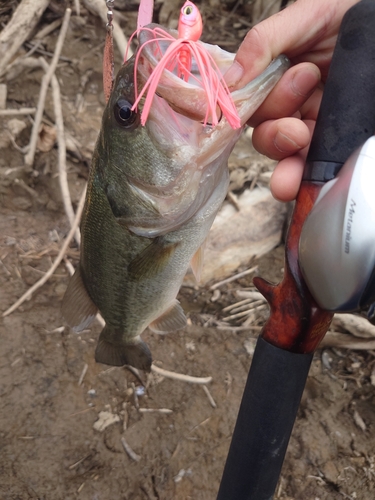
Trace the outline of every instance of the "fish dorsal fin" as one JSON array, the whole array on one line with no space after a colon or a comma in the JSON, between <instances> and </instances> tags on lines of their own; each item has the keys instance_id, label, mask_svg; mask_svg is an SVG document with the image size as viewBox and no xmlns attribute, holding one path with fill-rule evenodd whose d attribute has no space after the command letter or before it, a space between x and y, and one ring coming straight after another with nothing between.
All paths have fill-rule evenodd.
<instances>
[{"instance_id":1,"label":"fish dorsal fin","mask_svg":"<svg viewBox=\"0 0 375 500\"><path fill-rule=\"evenodd\" d=\"M98 309L90 297L83 282L80 268L78 267L75 273L71 278L64 296L61 309L63 317L69 325L76 332L80 332L89 326L95 317L98 311Z\"/></svg>"},{"instance_id":2,"label":"fish dorsal fin","mask_svg":"<svg viewBox=\"0 0 375 500\"><path fill-rule=\"evenodd\" d=\"M178 245L178 243L170 243L164 241L163 237L156 237L150 245L145 248L128 266L128 273L139 279L146 278L152 278L162 271L167 265L170 259Z\"/></svg>"},{"instance_id":3,"label":"fish dorsal fin","mask_svg":"<svg viewBox=\"0 0 375 500\"><path fill-rule=\"evenodd\" d=\"M186 317L182 308L179 302L176 299L171 306L164 313L151 323L150 322L149 328L156 333L161 334L169 333L183 328L186 326L187 322Z\"/></svg>"},{"instance_id":4,"label":"fish dorsal fin","mask_svg":"<svg viewBox=\"0 0 375 500\"><path fill-rule=\"evenodd\" d=\"M191 260L190 265L193 273L198 284L200 281L203 267L204 251L204 242L195 253Z\"/></svg>"}]
</instances>

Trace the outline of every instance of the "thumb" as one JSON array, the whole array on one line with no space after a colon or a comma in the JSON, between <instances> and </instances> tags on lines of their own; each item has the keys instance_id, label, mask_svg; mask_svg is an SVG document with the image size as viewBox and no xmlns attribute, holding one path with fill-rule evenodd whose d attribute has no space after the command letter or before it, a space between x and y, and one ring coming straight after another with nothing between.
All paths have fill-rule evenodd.
<instances>
[{"instance_id":1,"label":"thumb","mask_svg":"<svg viewBox=\"0 0 375 500\"><path fill-rule=\"evenodd\" d=\"M328 3L324 0L299 0L282 11L261 22L250 30L241 45L233 63L224 76L227 85L231 88L241 88L264 70L274 58L283 53L290 57L294 57L302 54L314 45L333 28L329 25L337 14L337 5L339 0L334 0Z\"/></svg>"}]
</instances>

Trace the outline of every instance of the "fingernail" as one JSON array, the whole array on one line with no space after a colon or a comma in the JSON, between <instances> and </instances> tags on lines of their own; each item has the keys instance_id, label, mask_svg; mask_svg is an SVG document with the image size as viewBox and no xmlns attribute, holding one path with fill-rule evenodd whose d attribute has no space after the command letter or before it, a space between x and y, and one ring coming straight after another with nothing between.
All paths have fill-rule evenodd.
<instances>
[{"instance_id":1,"label":"fingernail","mask_svg":"<svg viewBox=\"0 0 375 500\"><path fill-rule=\"evenodd\" d=\"M232 87L238 83L241 79L244 73L244 68L236 61L233 62L233 63L224 75L224 79L228 87Z\"/></svg>"},{"instance_id":2,"label":"fingernail","mask_svg":"<svg viewBox=\"0 0 375 500\"><path fill-rule=\"evenodd\" d=\"M297 72L294 77L292 81L293 92L294 91L296 95L306 96L309 95L319 82L320 80L320 76L318 72L312 69L306 70L306 69L302 72Z\"/></svg>"},{"instance_id":3,"label":"fingernail","mask_svg":"<svg viewBox=\"0 0 375 500\"><path fill-rule=\"evenodd\" d=\"M275 146L280 152L285 153L293 153L297 151L295 150L299 150L302 148L297 143L279 131L278 131L276 135L275 134L274 143Z\"/></svg>"}]
</instances>

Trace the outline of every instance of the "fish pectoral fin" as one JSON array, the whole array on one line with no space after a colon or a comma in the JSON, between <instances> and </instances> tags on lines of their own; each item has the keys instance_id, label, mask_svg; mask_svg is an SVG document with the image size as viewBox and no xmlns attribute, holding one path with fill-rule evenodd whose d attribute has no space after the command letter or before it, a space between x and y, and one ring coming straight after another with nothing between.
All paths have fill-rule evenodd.
<instances>
[{"instance_id":1,"label":"fish pectoral fin","mask_svg":"<svg viewBox=\"0 0 375 500\"><path fill-rule=\"evenodd\" d=\"M150 371L152 362L152 356L147 344L140 339L136 343L132 344L121 343L115 344L106 339L106 337L113 337L110 327L105 326L102 332L101 332L95 353L95 359L97 362L113 366L119 366L130 365L138 369L144 370L148 372Z\"/></svg>"},{"instance_id":2,"label":"fish pectoral fin","mask_svg":"<svg viewBox=\"0 0 375 500\"><path fill-rule=\"evenodd\" d=\"M134 260L129 263L128 270L129 274L139 279L146 278L152 278L162 271L167 265L171 257L179 244L179 243L173 243L167 242L161 237L156 237L150 245L145 248Z\"/></svg>"},{"instance_id":3,"label":"fish pectoral fin","mask_svg":"<svg viewBox=\"0 0 375 500\"><path fill-rule=\"evenodd\" d=\"M149 324L149 328L156 333L161 334L169 333L183 328L186 326L187 322L185 314L179 302L175 300L171 307L155 320Z\"/></svg>"},{"instance_id":4,"label":"fish pectoral fin","mask_svg":"<svg viewBox=\"0 0 375 500\"><path fill-rule=\"evenodd\" d=\"M200 281L203 267L204 251L204 243L203 243L196 252L192 258L190 264L192 271L197 282L198 284Z\"/></svg>"},{"instance_id":5,"label":"fish pectoral fin","mask_svg":"<svg viewBox=\"0 0 375 500\"><path fill-rule=\"evenodd\" d=\"M89 326L98 313L98 309L90 297L84 284L82 279L80 267L78 267L70 280L62 302L61 312L64 318L69 325L76 332L80 332Z\"/></svg>"}]
</instances>

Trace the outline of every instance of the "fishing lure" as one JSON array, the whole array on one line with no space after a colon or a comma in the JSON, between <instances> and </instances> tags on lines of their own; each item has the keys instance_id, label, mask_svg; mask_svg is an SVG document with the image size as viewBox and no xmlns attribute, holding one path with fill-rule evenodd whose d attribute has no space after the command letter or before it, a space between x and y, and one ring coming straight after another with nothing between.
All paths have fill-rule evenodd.
<instances>
[{"instance_id":1,"label":"fishing lure","mask_svg":"<svg viewBox=\"0 0 375 500\"><path fill-rule=\"evenodd\" d=\"M204 125L210 124L214 127L218 124L222 114L234 130L241 126L240 120L229 90L214 60L199 40L202 33L202 19L198 7L190 1L186 1L181 9L178 26L178 39L160 27L148 28L144 23L151 22L152 15L151 6L145 14L145 7L140 4L140 15L138 19L138 28L135 34L139 34L140 30L147 30L152 34L153 38L145 42L138 51L135 62L135 69L137 67L142 50L149 43L155 44L154 54L160 58L141 91L138 94L137 77L137 71L135 71L135 81L136 97L132 110L136 109L141 99L145 97L141 120L142 126L146 123L155 94L161 77L165 69L175 74L184 81L196 84L204 88L208 107L203 121ZM163 54L160 42L171 42ZM199 72L192 72L193 60Z\"/></svg>"},{"instance_id":2,"label":"fishing lure","mask_svg":"<svg viewBox=\"0 0 375 500\"><path fill-rule=\"evenodd\" d=\"M113 37L113 14L114 0L106 0L107 10L107 23L106 27L107 31L105 42L104 52L103 57L103 86L106 102L108 102L112 91L114 80L114 60Z\"/></svg>"}]
</instances>

